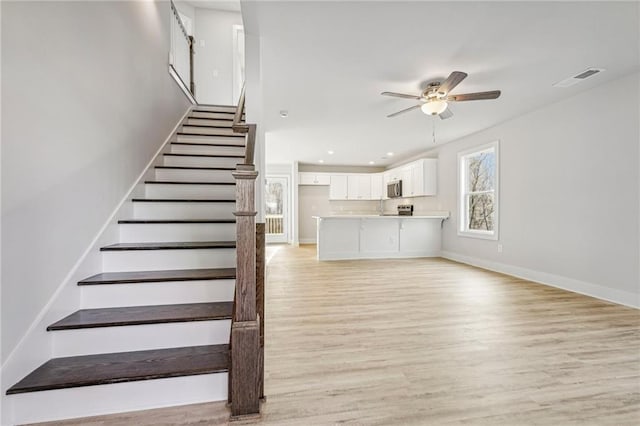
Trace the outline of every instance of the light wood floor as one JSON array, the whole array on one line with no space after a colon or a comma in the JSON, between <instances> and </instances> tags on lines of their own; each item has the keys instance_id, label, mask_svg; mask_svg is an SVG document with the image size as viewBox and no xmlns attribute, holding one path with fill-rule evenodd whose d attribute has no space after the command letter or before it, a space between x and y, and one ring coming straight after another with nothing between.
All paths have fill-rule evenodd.
<instances>
[{"instance_id":1,"label":"light wood floor","mask_svg":"<svg viewBox=\"0 0 640 426\"><path fill-rule=\"evenodd\" d=\"M437 425L456 424L495 425L640 425L640 311L440 259L316 262L314 245L297 248L282 246L268 265L266 332L266 401L259 421L233 424L291 425ZM228 415L223 403L213 403L55 423L59 425L224 425Z\"/></svg>"}]
</instances>

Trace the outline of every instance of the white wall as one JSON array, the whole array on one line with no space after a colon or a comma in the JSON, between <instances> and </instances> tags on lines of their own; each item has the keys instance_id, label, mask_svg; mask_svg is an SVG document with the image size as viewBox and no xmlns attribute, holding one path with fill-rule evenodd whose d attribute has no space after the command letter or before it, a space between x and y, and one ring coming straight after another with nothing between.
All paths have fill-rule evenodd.
<instances>
[{"instance_id":1,"label":"white wall","mask_svg":"<svg viewBox=\"0 0 640 426\"><path fill-rule=\"evenodd\" d=\"M196 97L199 103L221 105L232 105L236 103L232 95L233 71L233 34L232 29L233 25L242 25L242 17L240 13L235 12L195 8L195 35L196 45L194 61L194 77L196 85ZM217 76L214 76L214 71L217 71Z\"/></svg>"},{"instance_id":2,"label":"white wall","mask_svg":"<svg viewBox=\"0 0 640 426\"><path fill-rule=\"evenodd\" d=\"M439 196L418 201L426 207L450 210L453 216L444 224L443 249L447 256L626 304L640 306L639 189L639 166L640 74L635 74L593 89L444 146L426 154L439 156ZM500 139L500 205L499 242L457 236L457 152ZM498 254L497 244L502 244L503 252Z\"/></svg>"},{"instance_id":3,"label":"white wall","mask_svg":"<svg viewBox=\"0 0 640 426\"><path fill-rule=\"evenodd\" d=\"M3 363L54 294L65 282L67 276L171 130L190 105L168 73L170 7L167 2L3 2L2 7L2 265L2 359ZM37 353L38 357L47 357L48 353Z\"/></svg>"}]
</instances>

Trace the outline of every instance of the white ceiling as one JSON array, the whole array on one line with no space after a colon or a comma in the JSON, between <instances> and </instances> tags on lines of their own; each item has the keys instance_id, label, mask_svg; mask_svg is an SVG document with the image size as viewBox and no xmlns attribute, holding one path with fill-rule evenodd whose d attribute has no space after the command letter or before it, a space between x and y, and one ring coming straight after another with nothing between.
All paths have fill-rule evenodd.
<instances>
[{"instance_id":1,"label":"white ceiling","mask_svg":"<svg viewBox=\"0 0 640 426\"><path fill-rule=\"evenodd\" d=\"M212 9L225 11L229 11L240 12L240 0L231 1L223 0L186 0L185 3L187 3L194 7L199 8Z\"/></svg>"},{"instance_id":2,"label":"white ceiling","mask_svg":"<svg viewBox=\"0 0 640 426\"><path fill-rule=\"evenodd\" d=\"M261 35L262 42L263 115L267 146L267 162L275 164L295 161L343 165L364 165L373 160L378 165L387 165L433 147L432 132L434 122L437 143L449 142L640 69L638 2L308 2L254 2L242 0L242 9L246 33ZM470 75L452 93L463 93L499 89L503 95L497 100L456 103L451 106L454 117L445 121L425 116L419 109L389 120L385 115L413 105L414 101L380 96L382 90L418 94L426 82L444 78L453 70L465 71ZM601 67L606 71L570 88L554 88L552 84L582 71L588 67ZM394 159L380 159L389 151L395 152ZM290 114L285 120L279 116L280 109ZM335 155L328 155L326 150L335 150Z\"/></svg>"}]
</instances>

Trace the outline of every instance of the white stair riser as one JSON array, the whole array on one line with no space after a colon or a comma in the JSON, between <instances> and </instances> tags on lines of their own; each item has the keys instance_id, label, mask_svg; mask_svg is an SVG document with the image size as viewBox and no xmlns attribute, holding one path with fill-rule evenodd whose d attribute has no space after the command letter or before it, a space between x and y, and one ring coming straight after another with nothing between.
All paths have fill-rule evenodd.
<instances>
[{"instance_id":1,"label":"white stair riser","mask_svg":"<svg viewBox=\"0 0 640 426\"><path fill-rule=\"evenodd\" d=\"M155 169L156 180L161 181L173 181L196 182L214 182L218 183L225 182L236 182L230 170L211 170L189 169Z\"/></svg>"},{"instance_id":2,"label":"white stair riser","mask_svg":"<svg viewBox=\"0 0 640 426\"><path fill-rule=\"evenodd\" d=\"M200 185L178 184L145 184L145 193L147 198L151 198L168 199L172 198L189 199L235 199L235 185Z\"/></svg>"},{"instance_id":3,"label":"white stair riser","mask_svg":"<svg viewBox=\"0 0 640 426\"><path fill-rule=\"evenodd\" d=\"M211 132L207 132L207 134L203 136L201 135L176 135L174 142L189 143L215 143L214 141L220 140L222 138L230 144L240 145L245 143L245 138L241 137L231 136L225 138L224 135L231 135L231 132L227 132L223 131L217 133Z\"/></svg>"},{"instance_id":4,"label":"white stair riser","mask_svg":"<svg viewBox=\"0 0 640 426\"><path fill-rule=\"evenodd\" d=\"M182 145L176 144L171 144L171 153L182 154L209 155L244 155L246 149L242 146L210 146L203 144Z\"/></svg>"},{"instance_id":5,"label":"white stair riser","mask_svg":"<svg viewBox=\"0 0 640 426\"><path fill-rule=\"evenodd\" d=\"M166 155L164 158L164 166L178 166L187 167L191 166L200 167L211 167L234 168L239 164L243 162L243 158L237 157L208 157L186 156L176 156Z\"/></svg>"},{"instance_id":6,"label":"white stair riser","mask_svg":"<svg viewBox=\"0 0 640 426\"><path fill-rule=\"evenodd\" d=\"M236 109L237 109L236 106L218 105L198 105L198 107L193 109L199 111L216 112L235 113Z\"/></svg>"},{"instance_id":7,"label":"white stair riser","mask_svg":"<svg viewBox=\"0 0 640 426\"><path fill-rule=\"evenodd\" d=\"M191 112L189 116L195 118L202 118L221 119L230 120L232 121L234 117L234 114L215 112L193 111L195 112Z\"/></svg>"},{"instance_id":8,"label":"white stair riser","mask_svg":"<svg viewBox=\"0 0 640 426\"><path fill-rule=\"evenodd\" d=\"M204 224L190 223L188 224L119 224L120 243L149 242L168 242L191 241L233 241L236 237L236 223L216 223Z\"/></svg>"},{"instance_id":9,"label":"white stair riser","mask_svg":"<svg viewBox=\"0 0 640 426\"><path fill-rule=\"evenodd\" d=\"M192 118L188 118L185 124L190 125L206 126L227 127L232 127L234 121L230 120L221 119L219 120L204 119ZM220 116L217 118L228 118L226 117Z\"/></svg>"},{"instance_id":10,"label":"white stair riser","mask_svg":"<svg viewBox=\"0 0 640 426\"><path fill-rule=\"evenodd\" d=\"M235 202L137 202L133 204L133 215L134 219L201 219L205 218L228 219L234 219Z\"/></svg>"},{"instance_id":11,"label":"white stair riser","mask_svg":"<svg viewBox=\"0 0 640 426\"><path fill-rule=\"evenodd\" d=\"M212 321L200 321L176 323L105 327L87 329L55 331L53 335L53 357L61 357L157 349L215 344L225 344L229 342L231 320L216 320Z\"/></svg>"},{"instance_id":12,"label":"white stair riser","mask_svg":"<svg viewBox=\"0 0 640 426\"><path fill-rule=\"evenodd\" d=\"M185 133L193 134L198 135L217 135L215 136L224 135L234 135L235 133L231 127L221 127L199 126L193 126L183 125L181 131ZM182 137L182 135L178 135L178 138Z\"/></svg>"},{"instance_id":13,"label":"white stair riser","mask_svg":"<svg viewBox=\"0 0 640 426\"><path fill-rule=\"evenodd\" d=\"M107 251L102 252L103 272L163 270L178 269L217 268L236 267L235 254L235 249L224 249L190 249L168 250L129 250Z\"/></svg>"},{"instance_id":14,"label":"white stair riser","mask_svg":"<svg viewBox=\"0 0 640 426\"><path fill-rule=\"evenodd\" d=\"M233 301L235 279L221 279L219 280L185 281L142 283L91 285L80 286L83 308L102 308L122 306L124 301L128 306L138 306L172 304L212 302Z\"/></svg>"},{"instance_id":15,"label":"white stair riser","mask_svg":"<svg viewBox=\"0 0 640 426\"><path fill-rule=\"evenodd\" d=\"M190 404L227 400L228 373L216 373L200 375L93 386L12 395L14 417L13 424L21 424L92 416Z\"/></svg>"}]
</instances>

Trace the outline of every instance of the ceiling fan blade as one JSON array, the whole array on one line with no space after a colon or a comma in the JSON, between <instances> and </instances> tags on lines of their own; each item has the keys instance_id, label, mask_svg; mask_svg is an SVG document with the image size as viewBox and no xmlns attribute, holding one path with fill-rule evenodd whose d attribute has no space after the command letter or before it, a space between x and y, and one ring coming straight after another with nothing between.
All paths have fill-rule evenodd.
<instances>
[{"instance_id":1,"label":"ceiling fan blade","mask_svg":"<svg viewBox=\"0 0 640 426\"><path fill-rule=\"evenodd\" d=\"M411 107L407 108L397 112L387 115L387 118L391 118L404 113L407 112L408 112L414 109L422 107L420 103L419 105L415 105Z\"/></svg>"},{"instance_id":2,"label":"ceiling fan blade","mask_svg":"<svg viewBox=\"0 0 640 426\"><path fill-rule=\"evenodd\" d=\"M438 92L442 93L446 95L452 90L461 82L467 77L466 73L458 71L453 71L447 78L438 88Z\"/></svg>"},{"instance_id":3,"label":"ceiling fan blade","mask_svg":"<svg viewBox=\"0 0 640 426\"><path fill-rule=\"evenodd\" d=\"M444 120L452 117L453 115L453 114L450 109L451 108L448 108L443 111L443 112L439 114L440 119Z\"/></svg>"},{"instance_id":4,"label":"ceiling fan blade","mask_svg":"<svg viewBox=\"0 0 640 426\"><path fill-rule=\"evenodd\" d=\"M502 92L498 90L493 91L481 92L474 93L462 94L448 96L446 99L448 101L463 101L480 100L484 100L495 99L499 97Z\"/></svg>"},{"instance_id":5,"label":"ceiling fan blade","mask_svg":"<svg viewBox=\"0 0 640 426\"><path fill-rule=\"evenodd\" d=\"M381 95L394 97L410 99L420 100L422 96L398 93L392 92L382 92Z\"/></svg>"}]
</instances>

